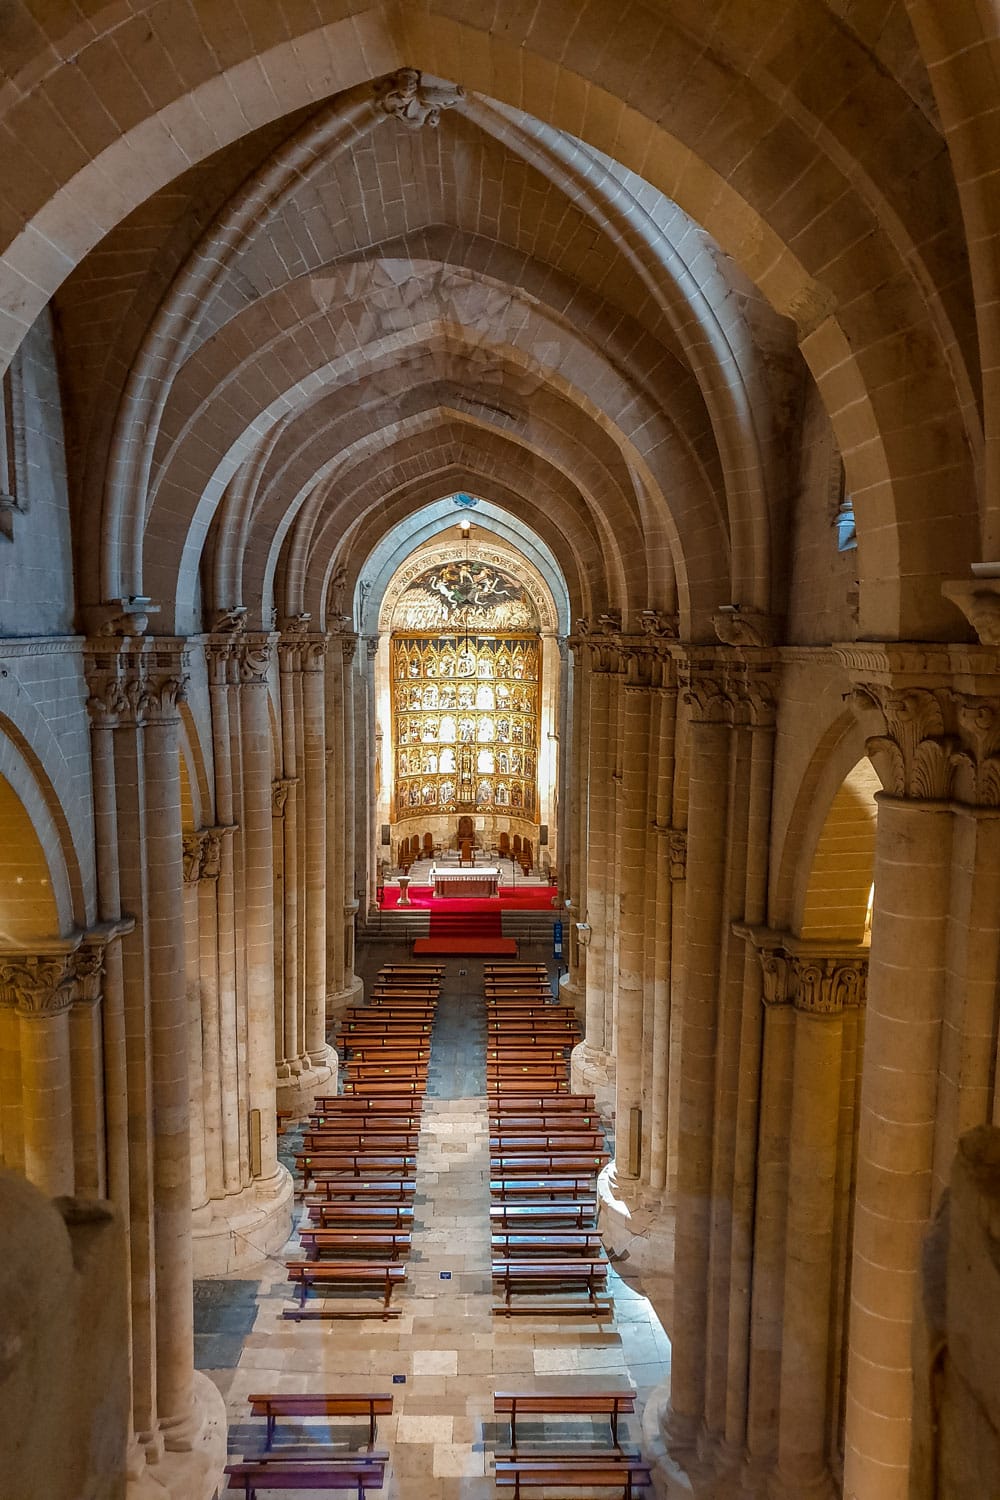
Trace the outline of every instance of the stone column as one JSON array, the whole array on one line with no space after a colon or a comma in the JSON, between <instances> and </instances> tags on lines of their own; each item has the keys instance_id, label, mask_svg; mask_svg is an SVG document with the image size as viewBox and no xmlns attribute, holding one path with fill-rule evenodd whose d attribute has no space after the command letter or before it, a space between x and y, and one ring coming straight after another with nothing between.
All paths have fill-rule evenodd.
<instances>
[{"instance_id":1,"label":"stone column","mask_svg":"<svg viewBox=\"0 0 1000 1500\"><path fill-rule=\"evenodd\" d=\"M96 934L76 951L73 958L74 996L70 1017L71 1077L76 1195L89 1198L108 1197L106 1102L103 1045L103 977L106 940Z\"/></svg>"},{"instance_id":2,"label":"stone column","mask_svg":"<svg viewBox=\"0 0 1000 1500\"><path fill-rule=\"evenodd\" d=\"M305 801L305 844L304 893L306 932L305 955L305 1028L304 1045L312 1068L316 1071L316 1084L328 1085L337 1054L326 1043L327 935L326 880L327 861L326 824L327 783L325 745L324 699L327 641L311 638L303 652L303 730Z\"/></svg>"},{"instance_id":3,"label":"stone column","mask_svg":"<svg viewBox=\"0 0 1000 1500\"><path fill-rule=\"evenodd\" d=\"M359 906L357 894L357 853L358 799L356 794L358 749L355 732L355 699L359 679L354 668L358 639L354 633L343 633L340 638L344 661L343 675L344 749L344 878L343 901L344 945L344 987L347 1003L359 1003L362 998L362 983L354 973L355 947L355 921Z\"/></svg>"},{"instance_id":4,"label":"stone column","mask_svg":"<svg viewBox=\"0 0 1000 1500\"><path fill-rule=\"evenodd\" d=\"M669 1437L671 1448L682 1460L692 1453L704 1418L706 1389L706 1334L709 1310L709 1253L711 1218L716 1054L730 768L730 730L733 709L723 677L693 655L681 661L682 693L689 715L689 757L685 993L680 1035L678 1131L678 1169L675 1244L675 1284L684 1289L675 1307Z\"/></svg>"},{"instance_id":5,"label":"stone column","mask_svg":"<svg viewBox=\"0 0 1000 1500\"><path fill-rule=\"evenodd\" d=\"M587 658L587 705L589 722L586 824L586 885L583 924L576 930L586 950L585 1038L572 1054L572 1086L579 1091L594 1092L601 1113L611 1110L614 1097L614 1065L608 1021L611 1014L614 965L615 912L608 885L614 881L614 773L616 748L613 714L613 676L618 667L617 632L601 624L593 631L583 621L577 631Z\"/></svg>"},{"instance_id":6,"label":"stone column","mask_svg":"<svg viewBox=\"0 0 1000 1500\"><path fill-rule=\"evenodd\" d=\"M338 634L332 633L329 638L326 665L325 715L326 719L326 859L327 1019L336 1019L346 1005L343 900L345 877L344 794L344 657Z\"/></svg>"},{"instance_id":7,"label":"stone column","mask_svg":"<svg viewBox=\"0 0 1000 1500\"><path fill-rule=\"evenodd\" d=\"M621 800L619 955L616 979L616 1025L614 1043L616 1094L615 1170L619 1181L637 1180L642 1174L643 1121L642 1110L643 1059L652 1038L644 1037L645 949L647 915L653 904L647 902L648 874L646 850L650 718L652 706L651 675L653 663L651 654L630 643L624 649L627 666L623 689L623 716L624 722Z\"/></svg>"},{"instance_id":8,"label":"stone column","mask_svg":"<svg viewBox=\"0 0 1000 1500\"><path fill-rule=\"evenodd\" d=\"M73 970L68 952L56 952L27 957L0 956L0 996L16 1009L19 1036L22 1125L25 1175L47 1196L73 1195L75 1185L69 1015L74 996Z\"/></svg>"},{"instance_id":9,"label":"stone column","mask_svg":"<svg viewBox=\"0 0 1000 1500\"><path fill-rule=\"evenodd\" d=\"M245 899L245 940L247 983L247 1045L249 1108L256 1118L259 1146L256 1154L251 1147L252 1171L262 1187L272 1183L277 1191L281 1176L277 1163L274 1045L273 873L271 821L272 744L268 705L268 678L275 638L273 634L255 633L242 637L236 649L240 688L240 727L243 758L243 832Z\"/></svg>"},{"instance_id":10,"label":"stone column","mask_svg":"<svg viewBox=\"0 0 1000 1500\"><path fill-rule=\"evenodd\" d=\"M836 1492L828 1461L832 1297L834 1292L834 1236L840 1142L841 1067L845 1008L856 1008L863 1000L866 959L858 957L809 957L804 944L790 957L794 1028L794 1047L788 1185L787 1246L785 1262L776 1493L793 1500L833 1500Z\"/></svg>"},{"instance_id":11,"label":"stone column","mask_svg":"<svg viewBox=\"0 0 1000 1500\"><path fill-rule=\"evenodd\" d=\"M298 823L296 799L299 778L284 776L272 782L271 793L273 874L275 894L273 925L275 952L275 1029L276 1075L280 1085L296 1084L301 1071L298 1001L300 988L298 905L298 864L297 853Z\"/></svg>"},{"instance_id":12,"label":"stone column","mask_svg":"<svg viewBox=\"0 0 1000 1500\"><path fill-rule=\"evenodd\" d=\"M187 1003L189 1050L191 1189L192 1209L196 1218L209 1200L206 1142L205 1074L200 978L201 944L200 932L199 887L203 833L189 830L183 833L184 920L185 926L185 983Z\"/></svg>"},{"instance_id":13,"label":"stone column","mask_svg":"<svg viewBox=\"0 0 1000 1500\"><path fill-rule=\"evenodd\" d=\"M886 789L879 796L874 879L877 895L869 971L866 1052L863 1072L851 1292L851 1318L846 1420L844 1494L850 1500L903 1500L907 1496L912 1394L911 1327L923 1233L934 1207L936 1133L953 1127L939 1120L943 1067L942 1030L951 1026L948 957L979 937L962 929L961 903L953 909L956 807L995 809L1000 801L1000 703L995 695L999 654L993 648L860 645L838 648L855 686L855 705L878 731L868 741L868 753Z\"/></svg>"},{"instance_id":14,"label":"stone column","mask_svg":"<svg viewBox=\"0 0 1000 1500\"><path fill-rule=\"evenodd\" d=\"M145 851L147 862L147 942L154 1111L153 1155L157 1316L156 1370L160 1426L167 1448L190 1448L193 1434L193 1271L191 1233L191 1183L187 1000L185 988L179 721L178 704L181 689L177 679L167 679L144 703Z\"/></svg>"},{"instance_id":15,"label":"stone column","mask_svg":"<svg viewBox=\"0 0 1000 1500\"><path fill-rule=\"evenodd\" d=\"M564 682L564 701L567 713L572 714L572 732L568 737L568 753L564 742L563 750L572 760L563 784L569 790L569 816L563 818L563 847L568 846L563 887L564 940L568 969L561 986L564 999L572 1004L581 1018L585 1003L585 947L580 944L577 925L585 910L587 852L586 803L585 789L589 751L589 667L585 650L579 638L568 641L569 651Z\"/></svg>"}]
</instances>

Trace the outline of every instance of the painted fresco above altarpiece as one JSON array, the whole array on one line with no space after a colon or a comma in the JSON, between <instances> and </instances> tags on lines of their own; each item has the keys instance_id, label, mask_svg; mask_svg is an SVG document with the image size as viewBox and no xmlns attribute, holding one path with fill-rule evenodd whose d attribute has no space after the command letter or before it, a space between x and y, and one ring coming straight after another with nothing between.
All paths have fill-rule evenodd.
<instances>
[{"instance_id":1,"label":"painted fresco above altarpiece","mask_svg":"<svg viewBox=\"0 0 1000 1500\"><path fill-rule=\"evenodd\" d=\"M409 584L399 598L393 612L393 631L429 631L468 628L481 635L497 632L536 631L539 625L538 614L523 585L508 573L490 563L471 558L443 562L424 572Z\"/></svg>"}]
</instances>

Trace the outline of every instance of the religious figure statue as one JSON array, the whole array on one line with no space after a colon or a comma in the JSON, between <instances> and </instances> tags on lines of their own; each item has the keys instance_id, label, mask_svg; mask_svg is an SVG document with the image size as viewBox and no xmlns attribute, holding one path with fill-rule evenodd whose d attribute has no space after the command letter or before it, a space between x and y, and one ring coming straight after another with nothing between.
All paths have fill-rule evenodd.
<instances>
[{"instance_id":1,"label":"religious figure statue","mask_svg":"<svg viewBox=\"0 0 1000 1500\"><path fill-rule=\"evenodd\" d=\"M403 68L375 83L375 109L399 120L409 128L418 129L425 125L437 129L443 111L455 107L465 96L465 90L461 86L424 84L420 70L411 68Z\"/></svg>"}]
</instances>

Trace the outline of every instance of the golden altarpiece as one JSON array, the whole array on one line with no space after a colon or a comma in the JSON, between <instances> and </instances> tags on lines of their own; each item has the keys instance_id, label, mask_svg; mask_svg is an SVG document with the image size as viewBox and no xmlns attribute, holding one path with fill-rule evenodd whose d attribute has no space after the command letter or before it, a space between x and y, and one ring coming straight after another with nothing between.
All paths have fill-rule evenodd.
<instances>
[{"instance_id":1,"label":"golden altarpiece","mask_svg":"<svg viewBox=\"0 0 1000 1500\"><path fill-rule=\"evenodd\" d=\"M495 566L472 558L435 566L412 581L395 609L390 658L396 820L453 812L494 813L537 823L541 645L536 612L521 583Z\"/></svg>"}]
</instances>

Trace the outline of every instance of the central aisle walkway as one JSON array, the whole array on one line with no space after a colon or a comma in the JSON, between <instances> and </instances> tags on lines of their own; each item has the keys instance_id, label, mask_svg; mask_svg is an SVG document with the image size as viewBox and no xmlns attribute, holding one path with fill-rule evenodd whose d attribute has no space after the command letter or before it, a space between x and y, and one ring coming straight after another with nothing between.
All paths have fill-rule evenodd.
<instances>
[{"instance_id":1,"label":"central aisle walkway","mask_svg":"<svg viewBox=\"0 0 1000 1500\"><path fill-rule=\"evenodd\" d=\"M382 1495L391 1500L469 1500L493 1496L492 1448L507 1443L507 1424L494 1425L492 1398L494 1389L579 1388L632 1379L642 1401L668 1374L669 1345L647 1301L612 1273L608 1282L616 1307L614 1324L598 1325L587 1319L503 1319L494 1317L489 1230L489 1162L484 1058L485 1027L480 964L465 958L448 963L434 1034L431 1069L418 1157L414 1229L407 1284L394 1299L403 1312L399 1319L289 1323L280 1318L289 1293L283 1264L271 1264L259 1287L258 1313L227 1392L233 1456L259 1446L261 1424L247 1422L246 1397L250 1391L391 1391L396 1399L393 1417L380 1419L378 1445L392 1454ZM335 1441L364 1441L360 1430L340 1421L332 1425ZM564 1430L578 1439L586 1434L586 1424L576 1420ZM545 1437L555 1437L558 1427L550 1418ZM638 1438L638 1415L629 1421Z\"/></svg>"}]
</instances>

